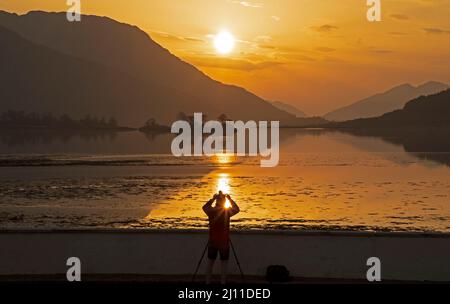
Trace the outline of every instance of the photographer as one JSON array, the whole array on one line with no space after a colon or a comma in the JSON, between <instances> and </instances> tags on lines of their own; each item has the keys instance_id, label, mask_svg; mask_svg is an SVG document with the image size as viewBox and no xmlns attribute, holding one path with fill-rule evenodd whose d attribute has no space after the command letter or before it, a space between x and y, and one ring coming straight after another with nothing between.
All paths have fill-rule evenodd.
<instances>
[{"instance_id":1,"label":"photographer","mask_svg":"<svg viewBox=\"0 0 450 304\"><path fill-rule=\"evenodd\" d=\"M203 211L208 215L209 221L209 232L208 255L208 262L206 276L206 283L210 285L213 267L218 255L220 255L221 265L221 284L225 284L226 282L227 269L230 249L229 241L230 225L230 218L239 213L240 210L237 204L231 198L229 194L225 195L220 190L219 194L215 194L214 197L203 206ZM212 206L215 201L215 207ZM229 205L226 203L228 199Z\"/></svg>"}]
</instances>

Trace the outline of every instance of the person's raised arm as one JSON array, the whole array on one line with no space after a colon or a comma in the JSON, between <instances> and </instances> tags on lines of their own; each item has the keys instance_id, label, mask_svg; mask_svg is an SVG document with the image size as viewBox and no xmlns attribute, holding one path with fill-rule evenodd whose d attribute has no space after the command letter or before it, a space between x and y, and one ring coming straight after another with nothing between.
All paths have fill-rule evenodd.
<instances>
[{"instance_id":1,"label":"person's raised arm","mask_svg":"<svg viewBox=\"0 0 450 304\"><path fill-rule=\"evenodd\" d=\"M202 209L203 209L204 212L208 215L209 215L209 211L212 209L212 205L216 199L217 197L217 196L215 193L214 197L205 204Z\"/></svg>"},{"instance_id":2,"label":"person's raised arm","mask_svg":"<svg viewBox=\"0 0 450 304\"><path fill-rule=\"evenodd\" d=\"M231 209L230 207L231 215L232 216L233 216L239 213L240 211L240 209L236 202L229 196L231 195L227 195L227 198L231 204Z\"/></svg>"}]
</instances>

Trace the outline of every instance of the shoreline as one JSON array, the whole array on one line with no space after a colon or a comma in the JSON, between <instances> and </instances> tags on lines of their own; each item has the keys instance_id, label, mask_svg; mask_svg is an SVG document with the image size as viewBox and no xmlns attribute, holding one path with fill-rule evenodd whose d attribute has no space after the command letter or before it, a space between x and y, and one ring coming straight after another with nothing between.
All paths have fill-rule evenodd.
<instances>
[{"instance_id":1,"label":"shoreline","mask_svg":"<svg viewBox=\"0 0 450 304\"><path fill-rule=\"evenodd\" d=\"M450 232L436 232L392 231L368 231L334 230L257 230L249 229L235 230L231 229L231 235L258 235L262 234L267 235L286 235L309 236L328 236L351 237L375 237L430 238L450 238ZM76 228L72 229L57 228L59 229L0 229L0 234L14 234L16 233L43 234L64 233L71 234L97 233L110 234L187 234L208 235L208 229L156 229L134 228L103 228L81 229Z\"/></svg>"}]
</instances>

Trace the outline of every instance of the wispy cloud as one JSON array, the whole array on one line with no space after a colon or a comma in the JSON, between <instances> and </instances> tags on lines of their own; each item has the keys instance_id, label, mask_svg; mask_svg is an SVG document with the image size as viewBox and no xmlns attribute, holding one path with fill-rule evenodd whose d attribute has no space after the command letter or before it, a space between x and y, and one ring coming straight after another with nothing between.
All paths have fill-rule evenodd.
<instances>
[{"instance_id":1,"label":"wispy cloud","mask_svg":"<svg viewBox=\"0 0 450 304\"><path fill-rule=\"evenodd\" d=\"M260 8L264 6L264 4L259 2L249 1L230 0L229 0L228 1L228 2L241 5L245 7L254 8Z\"/></svg>"},{"instance_id":2,"label":"wispy cloud","mask_svg":"<svg viewBox=\"0 0 450 304\"><path fill-rule=\"evenodd\" d=\"M439 28L423 28L424 31L428 34L449 34L450 32L450 30L443 29Z\"/></svg>"},{"instance_id":3,"label":"wispy cloud","mask_svg":"<svg viewBox=\"0 0 450 304\"><path fill-rule=\"evenodd\" d=\"M180 41L200 42L204 42L204 40L200 38L194 37L185 37L172 34L166 32L156 31L150 31L150 36L158 36L167 40Z\"/></svg>"},{"instance_id":4,"label":"wispy cloud","mask_svg":"<svg viewBox=\"0 0 450 304\"><path fill-rule=\"evenodd\" d=\"M311 29L317 32L324 33L329 33L333 31L338 29L338 27L333 25L327 24L323 24L325 25L317 26L312 26Z\"/></svg>"},{"instance_id":5,"label":"wispy cloud","mask_svg":"<svg viewBox=\"0 0 450 304\"><path fill-rule=\"evenodd\" d=\"M277 47L273 45L267 44L259 44L257 45L259 48L266 49L270 49L274 50L278 48Z\"/></svg>"},{"instance_id":6,"label":"wispy cloud","mask_svg":"<svg viewBox=\"0 0 450 304\"><path fill-rule=\"evenodd\" d=\"M394 19L399 20L408 20L411 18L407 15L403 14L390 14L389 16Z\"/></svg>"},{"instance_id":7,"label":"wispy cloud","mask_svg":"<svg viewBox=\"0 0 450 304\"><path fill-rule=\"evenodd\" d=\"M419 0L419 2L429 3L433 4L434 3L436 4L441 3L448 2L448 0Z\"/></svg>"},{"instance_id":8,"label":"wispy cloud","mask_svg":"<svg viewBox=\"0 0 450 304\"><path fill-rule=\"evenodd\" d=\"M389 54L394 53L394 51L385 49L370 48L369 52L376 54Z\"/></svg>"},{"instance_id":9,"label":"wispy cloud","mask_svg":"<svg viewBox=\"0 0 450 304\"><path fill-rule=\"evenodd\" d=\"M282 19L278 16L274 16L276 15L272 16L271 15L271 19L276 22L278 22Z\"/></svg>"},{"instance_id":10,"label":"wispy cloud","mask_svg":"<svg viewBox=\"0 0 450 304\"><path fill-rule=\"evenodd\" d=\"M234 70L249 71L259 70L281 65L284 63L277 61L265 60L267 61L254 62L246 59L224 58L219 58L216 56L209 56L207 57L203 56L201 57L194 57L186 58L187 60L197 66L213 68L228 69Z\"/></svg>"},{"instance_id":11,"label":"wispy cloud","mask_svg":"<svg viewBox=\"0 0 450 304\"><path fill-rule=\"evenodd\" d=\"M326 47L317 47L314 49L320 52L324 52L326 53L330 52L333 52L337 49Z\"/></svg>"},{"instance_id":12,"label":"wispy cloud","mask_svg":"<svg viewBox=\"0 0 450 304\"><path fill-rule=\"evenodd\" d=\"M254 41L259 42L268 42L272 41L272 37L268 35L260 35L255 38L254 37Z\"/></svg>"},{"instance_id":13,"label":"wispy cloud","mask_svg":"<svg viewBox=\"0 0 450 304\"><path fill-rule=\"evenodd\" d=\"M392 31L394 32L389 32L389 34L395 36L399 36L408 35L408 33L402 32L398 32Z\"/></svg>"}]
</instances>

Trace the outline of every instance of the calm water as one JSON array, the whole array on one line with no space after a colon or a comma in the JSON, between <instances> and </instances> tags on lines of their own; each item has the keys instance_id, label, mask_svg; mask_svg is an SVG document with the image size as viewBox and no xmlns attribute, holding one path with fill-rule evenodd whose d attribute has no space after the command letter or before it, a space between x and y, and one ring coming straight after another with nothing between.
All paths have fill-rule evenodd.
<instances>
[{"instance_id":1,"label":"calm water","mask_svg":"<svg viewBox=\"0 0 450 304\"><path fill-rule=\"evenodd\" d=\"M202 205L219 189L229 192L240 205L242 212L234 219L234 229L330 229L337 230L450 231L450 153L444 151L432 153L406 152L401 144L372 137L356 136L343 133L314 130L282 130L280 165L276 168L264 169L259 167L259 158L239 158L223 155L212 158L190 158L176 159L170 155L171 135L148 136L135 132L112 135L56 136L48 134L0 134L0 229L15 228L165 228L178 229L207 227L201 209Z\"/></svg>"}]
</instances>

